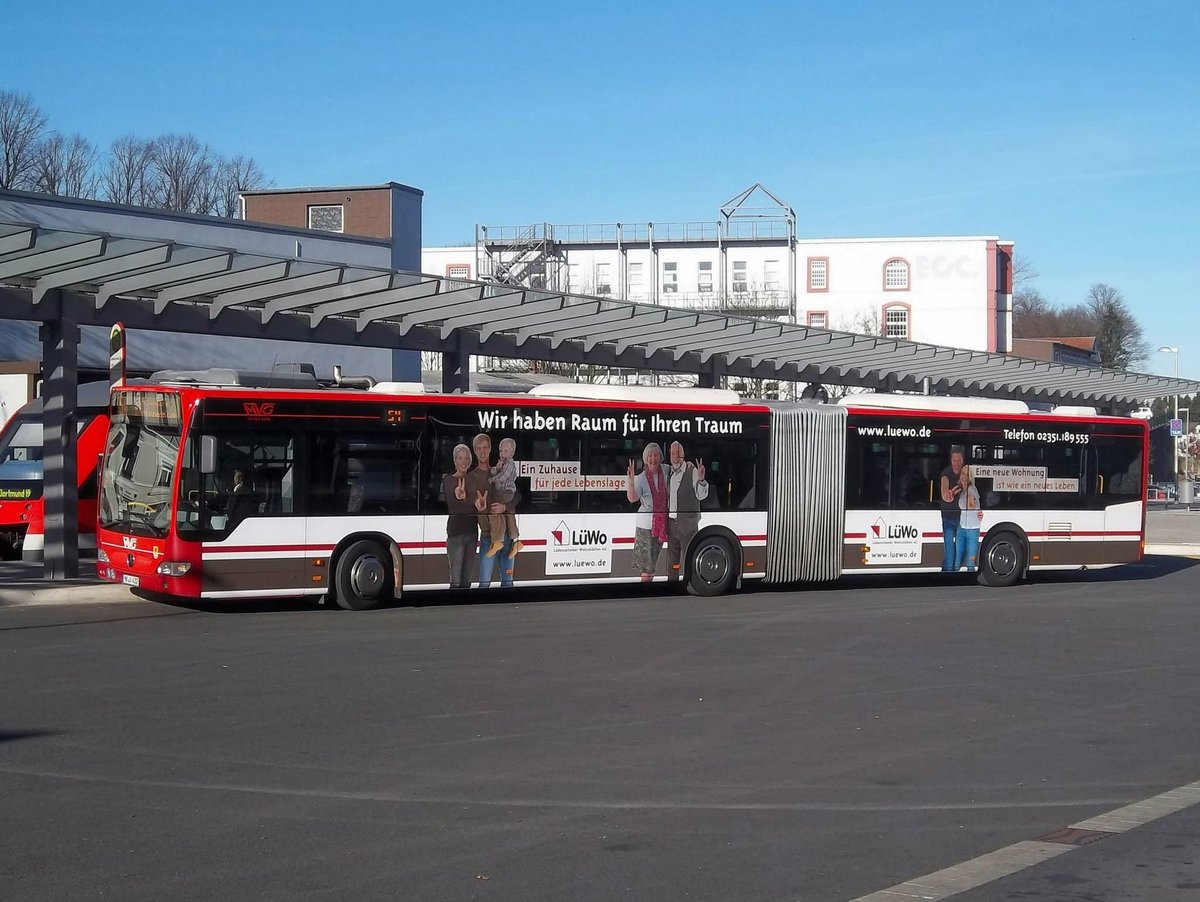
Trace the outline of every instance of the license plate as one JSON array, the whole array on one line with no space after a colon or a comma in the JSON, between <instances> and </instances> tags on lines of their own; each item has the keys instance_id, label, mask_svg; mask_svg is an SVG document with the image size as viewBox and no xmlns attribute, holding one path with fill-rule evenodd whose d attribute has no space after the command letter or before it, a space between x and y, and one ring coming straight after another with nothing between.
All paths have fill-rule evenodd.
<instances>
[{"instance_id":1,"label":"license plate","mask_svg":"<svg viewBox=\"0 0 1200 902\"><path fill-rule=\"evenodd\" d=\"M137 575L123 574L122 577L122 583L127 586L136 587L140 587L140 579Z\"/></svg>"}]
</instances>

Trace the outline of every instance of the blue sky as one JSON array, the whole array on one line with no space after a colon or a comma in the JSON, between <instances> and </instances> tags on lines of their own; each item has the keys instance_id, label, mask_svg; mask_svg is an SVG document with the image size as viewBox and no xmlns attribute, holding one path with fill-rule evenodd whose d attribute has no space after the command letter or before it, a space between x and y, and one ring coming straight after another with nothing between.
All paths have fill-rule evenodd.
<instances>
[{"instance_id":1,"label":"blue sky","mask_svg":"<svg viewBox=\"0 0 1200 902\"><path fill-rule=\"evenodd\" d=\"M1200 3L940 3L481 3L138 2L21 4L0 0L6 49L0 59L0 87L30 92L56 128L106 144L117 135L192 132L225 155L253 155L278 186L403 182L425 190L425 244L469 243L475 224L715 219L718 205L759 181L795 207L802 237L987 234L1009 239L1040 274L1033 284L1055 303L1080 302L1094 281L1121 288L1152 346L1177 345L1182 376L1200 377ZM1171 375L1175 358L1153 352L1141 369Z\"/></svg>"}]
</instances>

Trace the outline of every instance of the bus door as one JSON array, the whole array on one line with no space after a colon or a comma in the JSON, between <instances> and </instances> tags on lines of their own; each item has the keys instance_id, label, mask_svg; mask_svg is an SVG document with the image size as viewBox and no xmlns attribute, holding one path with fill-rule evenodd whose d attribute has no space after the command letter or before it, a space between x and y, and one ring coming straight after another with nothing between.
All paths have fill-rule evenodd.
<instances>
[{"instance_id":1,"label":"bus door","mask_svg":"<svg viewBox=\"0 0 1200 902\"><path fill-rule=\"evenodd\" d=\"M329 557L337 547L344 546L351 536L383 536L394 542L404 558L404 580L407 585L424 578L425 569L444 578L445 566L425 561L427 540L421 510L418 468L420 462L419 429L406 419L391 426L383 416L377 421L367 420L338 429L314 428L305 437L308 469L305 479L306 532L304 541L311 555ZM309 576L310 583L323 574L314 570Z\"/></svg>"}]
</instances>

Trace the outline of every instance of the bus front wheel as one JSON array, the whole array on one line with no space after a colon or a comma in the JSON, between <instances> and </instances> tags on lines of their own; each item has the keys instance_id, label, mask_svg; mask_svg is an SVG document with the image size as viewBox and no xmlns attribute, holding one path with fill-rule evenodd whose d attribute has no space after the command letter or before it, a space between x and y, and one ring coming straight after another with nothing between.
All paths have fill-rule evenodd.
<instances>
[{"instance_id":1,"label":"bus front wheel","mask_svg":"<svg viewBox=\"0 0 1200 902\"><path fill-rule=\"evenodd\" d=\"M730 542L725 538L718 535L707 535L693 541L689 549L687 575L687 586L690 593L701 596L714 596L723 594L731 590L735 584L738 576L737 567L738 558Z\"/></svg>"},{"instance_id":2,"label":"bus front wheel","mask_svg":"<svg viewBox=\"0 0 1200 902\"><path fill-rule=\"evenodd\" d=\"M335 601L340 608L347 610L364 610L375 606L390 596L392 565L391 557L375 541L359 540L347 547L338 560L335 577Z\"/></svg>"},{"instance_id":3,"label":"bus front wheel","mask_svg":"<svg viewBox=\"0 0 1200 902\"><path fill-rule=\"evenodd\" d=\"M1008 587L1017 583L1024 575L1026 553L1022 540L1013 532L1004 531L987 537L982 552L979 567L979 582L989 587Z\"/></svg>"}]
</instances>

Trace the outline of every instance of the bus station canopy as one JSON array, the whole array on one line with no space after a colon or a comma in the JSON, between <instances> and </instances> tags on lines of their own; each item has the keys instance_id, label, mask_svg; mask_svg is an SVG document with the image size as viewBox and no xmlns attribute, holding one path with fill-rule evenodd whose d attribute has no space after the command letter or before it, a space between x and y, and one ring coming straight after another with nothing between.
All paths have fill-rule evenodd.
<instances>
[{"instance_id":1,"label":"bus station canopy","mask_svg":"<svg viewBox=\"0 0 1200 902\"><path fill-rule=\"evenodd\" d=\"M1200 392L1200 382L1093 368L806 327L788 323L431 276L413 272L245 252L235 247L211 247L14 221L0 214L0 318L106 326L119 321L129 328L441 352L457 359L460 381L470 354L696 374L705 385L722 376L861 386L882 391L916 391L1110 407L1138 404L1149 398Z\"/></svg>"}]
</instances>

